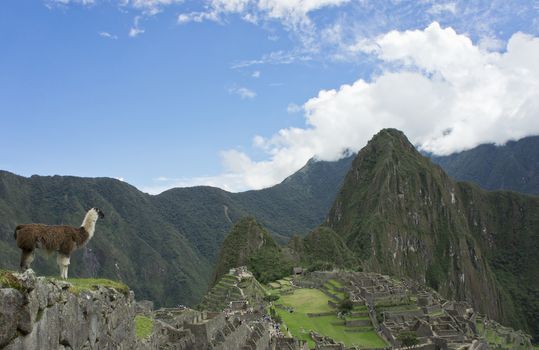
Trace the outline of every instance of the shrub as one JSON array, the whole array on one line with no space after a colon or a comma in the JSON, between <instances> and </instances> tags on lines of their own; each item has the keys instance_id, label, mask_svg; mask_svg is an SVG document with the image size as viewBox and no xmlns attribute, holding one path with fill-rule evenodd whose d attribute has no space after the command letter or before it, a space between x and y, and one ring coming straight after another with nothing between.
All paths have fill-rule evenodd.
<instances>
[{"instance_id":1,"label":"shrub","mask_svg":"<svg viewBox=\"0 0 539 350\"><path fill-rule=\"evenodd\" d=\"M348 298L346 298L340 302L338 306L338 310L344 313L348 313L352 311L354 306L353 302Z\"/></svg>"},{"instance_id":2,"label":"shrub","mask_svg":"<svg viewBox=\"0 0 539 350\"><path fill-rule=\"evenodd\" d=\"M264 300L270 302L278 300L281 297L278 295L268 295L264 297Z\"/></svg>"},{"instance_id":3,"label":"shrub","mask_svg":"<svg viewBox=\"0 0 539 350\"><path fill-rule=\"evenodd\" d=\"M397 337L397 340L401 343L403 347L412 347L418 344L418 340L416 334L413 332L407 331L405 331L400 333Z\"/></svg>"}]
</instances>

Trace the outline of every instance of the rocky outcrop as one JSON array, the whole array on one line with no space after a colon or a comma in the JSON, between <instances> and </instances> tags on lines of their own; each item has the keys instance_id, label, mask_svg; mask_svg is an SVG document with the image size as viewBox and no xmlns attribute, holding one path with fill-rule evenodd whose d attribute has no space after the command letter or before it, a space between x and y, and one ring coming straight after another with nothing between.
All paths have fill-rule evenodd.
<instances>
[{"instance_id":1,"label":"rocky outcrop","mask_svg":"<svg viewBox=\"0 0 539 350\"><path fill-rule=\"evenodd\" d=\"M134 315L135 311L134 294L129 291L119 291L113 288L98 286L92 286L91 290L73 289L71 283L42 277L36 277L31 269L22 274L10 274L12 281L8 288L0 287L0 347L7 350L58 349L131 349L135 347Z\"/></svg>"}]
</instances>

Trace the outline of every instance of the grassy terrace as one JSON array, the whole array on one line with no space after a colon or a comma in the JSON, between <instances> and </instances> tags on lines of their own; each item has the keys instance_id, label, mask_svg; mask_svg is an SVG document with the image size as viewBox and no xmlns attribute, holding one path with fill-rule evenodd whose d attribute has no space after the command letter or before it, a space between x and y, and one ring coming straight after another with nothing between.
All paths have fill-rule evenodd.
<instances>
[{"instance_id":1,"label":"grassy terrace","mask_svg":"<svg viewBox=\"0 0 539 350\"><path fill-rule=\"evenodd\" d=\"M344 286L338 281L333 279L329 279L325 284L324 282L324 287L332 294L336 296L340 299L342 300L348 298L347 294L336 289L340 289Z\"/></svg>"},{"instance_id":2,"label":"grassy terrace","mask_svg":"<svg viewBox=\"0 0 539 350\"><path fill-rule=\"evenodd\" d=\"M111 288L126 295L129 293L129 288L124 284L120 282L106 279L79 278L78 278L70 278L66 281L73 285L68 290L77 295L82 291L96 290L99 286Z\"/></svg>"},{"instance_id":3,"label":"grassy terrace","mask_svg":"<svg viewBox=\"0 0 539 350\"><path fill-rule=\"evenodd\" d=\"M70 278L66 280L61 280L68 282L72 285L69 289L70 292L78 295L82 291L97 290L98 286L112 288L126 296L129 292L129 287L121 282L104 279L82 278ZM17 279L12 272L4 270L0 270L0 287L14 288L20 290L22 287ZM56 277L47 277L48 281L60 280Z\"/></svg>"},{"instance_id":4,"label":"grassy terrace","mask_svg":"<svg viewBox=\"0 0 539 350\"><path fill-rule=\"evenodd\" d=\"M284 295L276 302L285 306L293 308L294 312L291 313L280 308L276 308L277 313L281 316L283 323L287 326L289 331L293 336L307 341L310 348L314 348L315 344L310 338L309 331L313 330L320 334L331 337L335 340L344 342L346 346L351 346L356 345L363 348L381 348L386 346L386 344L371 327L360 327L350 328L360 332L346 332L346 327L341 324L337 325L331 323L343 323L342 319L337 318L336 311L327 304L328 298L324 293L316 289L296 289L293 294ZM335 315L315 317L308 317L306 313L324 313L327 312L335 312ZM364 307L360 307L355 311L360 312L366 310Z\"/></svg>"},{"instance_id":5,"label":"grassy terrace","mask_svg":"<svg viewBox=\"0 0 539 350\"><path fill-rule=\"evenodd\" d=\"M326 282L329 284L333 287L336 288L341 288L343 287L342 283L334 279L330 279Z\"/></svg>"}]
</instances>

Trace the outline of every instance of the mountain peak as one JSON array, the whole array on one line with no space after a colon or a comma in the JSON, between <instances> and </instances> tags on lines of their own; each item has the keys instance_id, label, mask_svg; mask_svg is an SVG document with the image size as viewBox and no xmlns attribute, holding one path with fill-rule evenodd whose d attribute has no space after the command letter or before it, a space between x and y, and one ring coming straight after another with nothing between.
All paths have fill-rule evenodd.
<instances>
[{"instance_id":1,"label":"mountain peak","mask_svg":"<svg viewBox=\"0 0 539 350\"><path fill-rule=\"evenodd\" d=\"M368 143L366 147L375 147L377 148L382 147L385 149L401 149L413 152L419 154L419 153L403 132L397 129L391 128L381 129L377 134L376 133Z\"/></svg>"},{"instance_id":2,"label":"mountain peak","mask_svg":"<svg viewBox=\"0 0 539 350\"><path fill-rule=\"evenodd\" d=\"M520 310L506 299L509 294L516 299L512 286L518 285L517 277L508 278L506 272L513 266L518 265L518 275L531 276L536 273L529 261L519 265L510 257L518 253L533 258L534 232L532 228L539 224L539 216L521 214L528 212L537 213L538 203L535 197L523 197L507 192L489 193L465 183L457 183L444 173L442 169L418 152L402 132L394 129L384 129L374 136L357 155L327 218L327 223L357 256L366 270L392 275L411 277L434 288L446 297L472 301L474 306L491 317L507 323L532 326L536 321L529 317L524 321ZM533 298L526 296L521 303L528 309L535 303ZM507 242L526 242L515 249ZM527 277L518 277L527 283L537 283Z\"/></svg>"},{"instance_id":3,"label":"mountain peak","mask_svg":"<svg viewBox=\"0 0 539 350\"><path fill-rule=\"evenodd\" d=\"M383 128L385 129L381 129L378 133L373 136L373 140L374 139L381 137L389 137L401 139L407 139L406 135L400 130L399 130L395 128Z\"/></svg>"}]
</instances>

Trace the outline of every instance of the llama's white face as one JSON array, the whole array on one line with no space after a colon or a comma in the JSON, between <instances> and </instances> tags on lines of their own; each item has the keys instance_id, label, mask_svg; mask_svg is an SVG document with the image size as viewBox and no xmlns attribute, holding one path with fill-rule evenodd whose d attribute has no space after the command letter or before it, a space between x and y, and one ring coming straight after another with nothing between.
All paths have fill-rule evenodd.
<instances>
[{"instance_id":1,"label":"llama's white face","mask_svg":"<svg viewBox=\"0 0 539 350\"><path fill-rule=\"evenodd\" d=\"M105 215L104 214L99 208L94 207L93 209L92 207L92 209L99 218L104 218Z\"/></svg>"}]
</instances>

